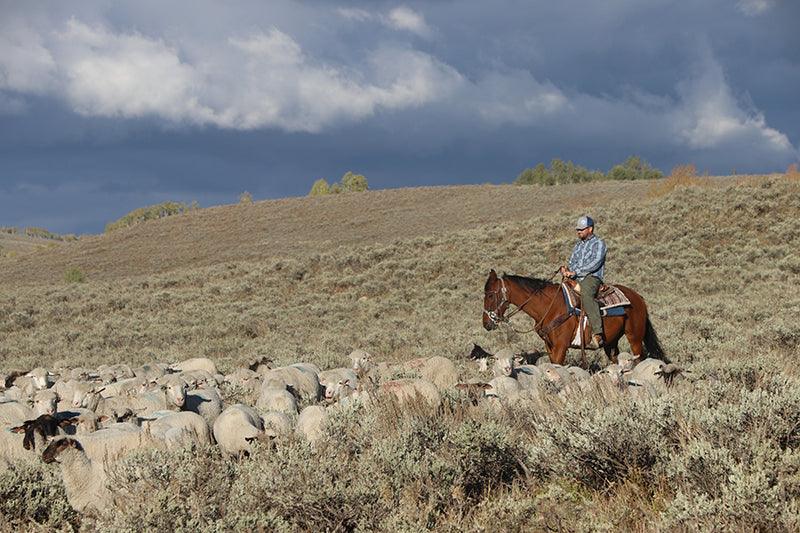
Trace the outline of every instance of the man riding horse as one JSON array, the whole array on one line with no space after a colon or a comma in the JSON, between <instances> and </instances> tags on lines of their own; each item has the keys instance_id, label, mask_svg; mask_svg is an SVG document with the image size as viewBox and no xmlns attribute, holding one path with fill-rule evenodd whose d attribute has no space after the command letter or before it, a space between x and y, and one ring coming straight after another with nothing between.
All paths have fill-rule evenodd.
<instances>
[{"instance_id":1,"label":"man riding horse","mask_svg":"<svg viewBox=\"0 0 800 533\"><path fill-rule=\"evenodd\" d=\"M607 248L605 242L594 234L594 221L589 215L583 215L577 220L576 227L578 239L575 245L567 267L562 265L560 269L562 276L574 279L579 282L581 301L581 305L588 318L593 333L592 344L587 348L596 349L604 345L603 324L599 304L595 299L604 277L604 270Z\"/></svg>"}]
</instances>

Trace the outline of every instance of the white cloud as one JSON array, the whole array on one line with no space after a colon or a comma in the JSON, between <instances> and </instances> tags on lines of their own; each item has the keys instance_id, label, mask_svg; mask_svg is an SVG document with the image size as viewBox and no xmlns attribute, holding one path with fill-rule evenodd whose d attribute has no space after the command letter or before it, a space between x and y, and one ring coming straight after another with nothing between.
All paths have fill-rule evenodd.
<instances>
[{"instance_id":1,"label":"white cloud","mask_svg":"<svg viewBox=\"0 0 800 533\"><path fill-rule=\"evenodd\" d=\"M751 16L759 15L771 9L777 5L778 0L738 0L737 7L740 11L746 15Z\"/></svg>"},{"instance_id":2,"label":"white cloud","mask_svg":"<svg viewBox=\"0 0 800 533\"><path fill-rule=\"evenodd\" d=\"M178 51L161 41L136 34L114 34L102 28L91 27L76 20L70 20L65 31L57 34L58 46L55 52L63 86L55 90L62 90L75 111L84 115L114 117L139 117L149 115L159 115L174 121L186 120L201 123L210 119L210 110L198 103L196 88L202 81L193 67L181 61Z\"/></svg>"},{"instance_id":3,"label":"white cloud","mask_svg":"<svg viewBox=\"0 0 800 533\"><path fill-rule=\"evenodd\" d=\"M399 30L404 30L426 37L431 34L431 30L422 15L405 6L401 6L391 10L387 16L387 22L389 26Z\"/></svg>"},{"instance_id":4,"label":"white cloud","mask_svg":"<svg viewBox=\"0 0 800 533\"><path fill-rule=\"evenodd\" d=\"M357 120L372 115L379 109L400 109L416 107L445 98L461 83L461 77L455 70L428 55L418 51L387 48L374 51L366 68L356 71L340 66L322 64L304 54L298 44L287 35L273 28L269 33L230 41L245 55L245 62L235 86L228 86L232 98L217 115L216 123L224 127L249 129L267 126L277 126L287 130L317 132L327 126L342 120Z\"/></svg>"},{"instance_id":5,"label":"white cloud","mask_svg":"<svg viewBox=\"0 0 800 533\"><path fill-rule=\"evenodd\" d=\"M337 9L337 13L343 18L359 22L365 22L372 21L395 30L409 32L425 38L431 38L433 31L426 21L423 15L406 6L399 6L392 9L387 13L378 13L356 8L341 8Z\"/></svg>"},{"instance_id":6,"label":"white cloud","mask_svg":"<svg viewBox=\"0 0 800 533\"><path fill-rule=\"evenodd\" d=\"M337 13L342 17L346 19L353 20L361 22L373 19L374 15L367 11L362 9L354 8L338 8Z\"/></svg>"},{"instance_id":7,"label":"white cloud","mask_svg":"<svg viewBox=\"0 0 800 533\"><path fill-rule=\"evenodd\" d=\"M504 73L491 72L470 86L466 100L471 102L470 107L476 110L480 117L488 123L497 124L509 123L518 124L531 124L541 117L559 112L569 107L569 101L560 89L548 82L540 83L527 71L513 71Z\"/></svg>"},{"instance_id":8,"label":"white cloud","mask_svg":"<svg viewBox=\"0 0 800 533\"><path fill-rule=\"evenodd\" d=\"M49 50L44 46L41 36L34 30L26 26L16 26L4 27L0 33L0 89L38 94L45 92L52 83L52 76L56 66L55 62Z\"/></svg>"},{"instance_id":9,"label":"white cloud","mask_svg":"<svg viewBox=\"0 0 800 533\"><path fill-rule=\"evenodd\" d=\"M678 85L681 103L676 112L676 122L680 135L690 147L698 149L713 148L726 143L748 138L758 141L777 152L785 152L794 150L786 135L768 126L762 113L754 110L744 110L734 96L728 84L722 67L706 48L699 63L695 77Z\"/></svg>"},{"instance_id":10,"label":"white cloud","mask_svg":"<svg viewBox=\"0 0 800 533\"><path fill-rule=\"evenodd\" d=\"M289 35L275 28L243 37L229 37L225 46L216 47L193 63L186 58L194 56L176 44L137 33L116 33L106 28L71 19L59 30L48 34L49 42L40 34L4 35L0 44L1 88L26 93L50 94L65 99L74 111L83 115L124 118L155 116L176 123L208 124L235 129L277 128L293 131L318 132L336 122L364 119L380 109L400 109L419 106L445 98L463 81L456 70L423 52L398 48L380 48L369 53L367 65L356 68L321 62L306 54L299 43ZM6 112L19 109L18 101L6 95L3 101Z\"/></svg>"}]
</instances>

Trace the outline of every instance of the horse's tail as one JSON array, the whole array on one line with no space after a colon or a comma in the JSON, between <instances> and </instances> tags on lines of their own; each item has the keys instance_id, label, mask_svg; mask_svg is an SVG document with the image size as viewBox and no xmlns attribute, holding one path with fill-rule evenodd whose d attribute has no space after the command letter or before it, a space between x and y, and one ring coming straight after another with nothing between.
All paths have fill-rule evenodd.
<instances>
[{"instance_id":1,"label":"horse's tail","mask_svg":"<svg viewBox=\"0 0 800 533\"><path fill-rule=\"evenodd\" d=\"M644 346L649 357L657 358L667 363L670 362L661 346L655 330L648 315L646 322L646 327L644 339Z\"/></svg>"}]
</instances>

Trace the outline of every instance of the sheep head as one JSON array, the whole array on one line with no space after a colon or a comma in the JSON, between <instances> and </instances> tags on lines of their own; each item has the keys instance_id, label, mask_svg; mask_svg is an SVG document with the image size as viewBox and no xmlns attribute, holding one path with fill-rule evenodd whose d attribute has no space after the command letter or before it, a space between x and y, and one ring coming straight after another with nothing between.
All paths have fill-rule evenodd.
<instances>
[{"instance_id":1,"label":"sheep head","mask_svg":"<svg viewBox=\"0 0 800 533\"><path fill-rule=\"evenodd\" d=\"M57 461L59 455L66 450L73 449L79 451L83 451L83 446L76 440L68 437L61 439L55 440L49 444L42 454L42 459L47 465Z\"/></svg>"}]
</instances>

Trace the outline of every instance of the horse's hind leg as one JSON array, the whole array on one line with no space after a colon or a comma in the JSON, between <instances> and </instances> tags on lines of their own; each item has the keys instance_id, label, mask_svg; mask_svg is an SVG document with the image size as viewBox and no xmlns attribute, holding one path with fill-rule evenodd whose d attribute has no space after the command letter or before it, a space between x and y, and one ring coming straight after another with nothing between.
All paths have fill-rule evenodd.
<instances>
[{"instance_id":1,"label":"horse's hind leg","mask_svg":"<svg viewBox=\"0 0 800 533\"><path fill-rule=\"evenodd\" d=\"M625 322L625 335L630 345L632 355L636 358L640 358L643 353L643 342L645 330L644 324L638 325L633 323L636 322L629 316Z\"/></svg>"}]
</instances>

